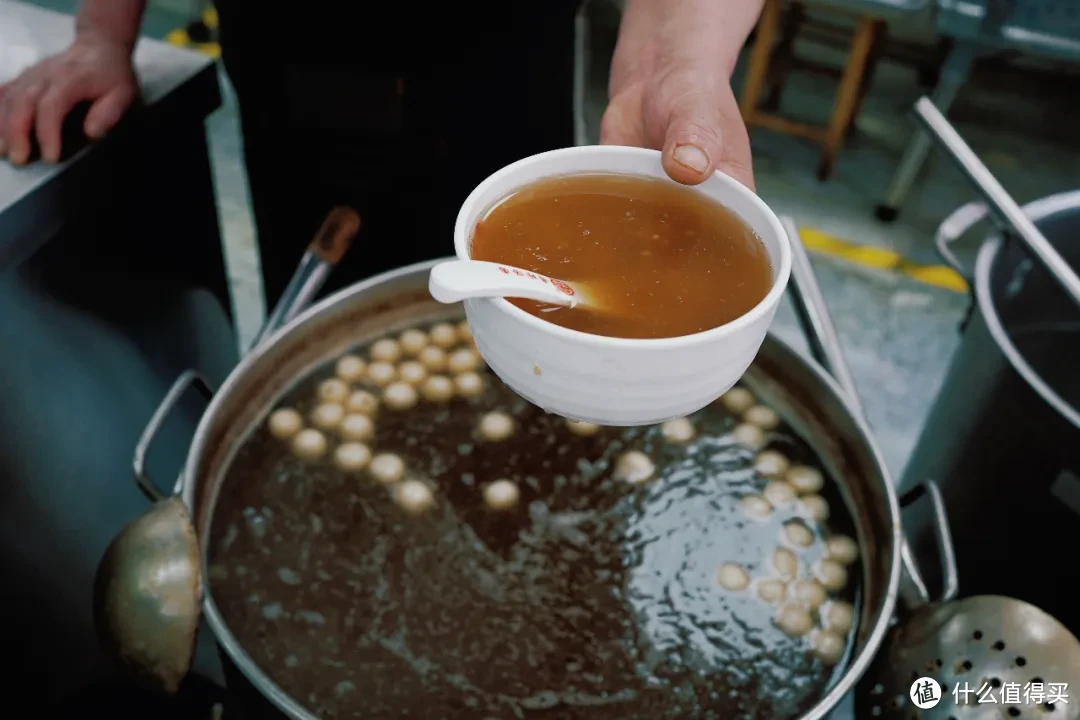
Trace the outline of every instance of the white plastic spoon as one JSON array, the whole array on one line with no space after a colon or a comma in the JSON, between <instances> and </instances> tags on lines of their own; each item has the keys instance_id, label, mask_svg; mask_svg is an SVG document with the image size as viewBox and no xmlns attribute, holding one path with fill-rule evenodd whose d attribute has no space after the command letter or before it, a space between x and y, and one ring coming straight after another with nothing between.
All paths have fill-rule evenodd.
<instances>
[{"instance_id":1,"label":"white plastic spoon","mask_svg":"<svg viewBox=\"0 0 1080 720\"><path fill-rule=\"evenodd\" d=\"M583 286L503 264L484 261L455 260L438 264L431 270L429 280L429 291L438 302L450 304L467 299L480 298L505 297L529 299L573 308L579 305L594 307L598 305Z\"/></svg>"}]
</instances>

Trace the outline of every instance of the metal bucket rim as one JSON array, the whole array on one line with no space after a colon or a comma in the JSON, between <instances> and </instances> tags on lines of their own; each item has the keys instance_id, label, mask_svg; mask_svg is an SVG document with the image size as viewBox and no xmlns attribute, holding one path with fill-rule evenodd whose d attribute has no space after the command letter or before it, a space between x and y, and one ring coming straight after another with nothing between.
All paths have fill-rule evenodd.
<instances>
[{"instance_id":1,"label":"metal bucket rim","mask_svg":"<svg viewBox=\"0 0 1080 720\"><path fill-rule=\"evenodd\" d=\"M975 295L984 321L993 339L1012 367L1041 398L1075 427L1080 429L1080 412L1060 396L1027 361L1012 341L997 312L993 294L990 288L990 275L1004 244L1004 238L999 232L987 238L977 256L975 272ZM1024 205L1022 209L1032 222L1037 224L1041 221L1068 210L1080 210L1080 189L1045 197Z\"/></svg>"},{"instance_id":2,"label":"metal bucket rim","mask_svg":"<svg viewBox=\"0 0 1080 720\"><path fill-rule=\"evenodd\" d=\"M831 399L843 408L870 457L880 472L887 506L886 512L891 528L881 531L891 542L888 574L874 622L862 648L852 659L828 692L796 720L824 720L863 676L880 650L898 603L900 582L903 569L902 550L904 539L901 521L899 498L887 465L866 420L852 411L835 379L814 359L796 351L790 344L770 332L767 339L801 363L824 387ZM204 615L215 639L246 679L273 704L295 720L322 720L280 687L244 649L225 621L207 588L203 598ZM196 490L199 479L193 475L207 449L209 431L234 387L239 384L257 362L261 352L254 352L242 359L215 394L199 422L184 466L182 499L191 512L196 512ZM263 343L261 350L269 350L325 310L400 278L423 272L445 259L417 263L385 272L337 292L314 305L289 322ZM202 547L201 554L204 561L206 549Z\"/></svg>"}]
</instances>

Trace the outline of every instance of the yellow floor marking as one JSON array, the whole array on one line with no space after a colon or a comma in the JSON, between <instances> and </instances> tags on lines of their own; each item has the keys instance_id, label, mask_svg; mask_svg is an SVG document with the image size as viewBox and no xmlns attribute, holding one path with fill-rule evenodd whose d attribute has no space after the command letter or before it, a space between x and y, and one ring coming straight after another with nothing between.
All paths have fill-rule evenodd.
<instances>
[{"instance_id":1,"label":"yellow floor marking","mask_svg":"<svg viewBox=\"0 0 1080 720\"><path fill-rule=\"evenodd\" d=\"M907 260L896 252L876 247L860 245L848 242L811 228L800 228L800 235L807 248L816 252L870 268L893 271L922 283L960 293L968 293L968 285L958 273L946 266L922 266Z\"/></svg>"},{"instance_id":2,"label":"yellow floor marking","mask_svg":"<svg viewBox=\"0 0 1080 720\"><path fill-rule=\"evenodd\" d=\"M191 41L186 29L178 29L169 33L164 40L170 44L179 47L194 50L215 59L220 58L221 52L220 46L217 42L199 43L195 43Z\"/></svg>"}]
</instances>

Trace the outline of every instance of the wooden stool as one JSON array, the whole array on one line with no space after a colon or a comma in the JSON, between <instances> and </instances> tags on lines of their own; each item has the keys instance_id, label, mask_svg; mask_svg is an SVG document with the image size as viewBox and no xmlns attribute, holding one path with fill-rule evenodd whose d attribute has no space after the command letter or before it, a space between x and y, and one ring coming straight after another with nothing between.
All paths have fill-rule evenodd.
<instances>
[{"instance_id":1,"label":"wooden stool","mask_svg":"<svg viewBox=\"0 0 1080 720\"><path fill-rule=\"evenodd\" d=\"M783 0L766 0L755 34L740 106L747 128L762 127L779 132L806 138L822 145L822 155L817 171L818 180L826 180L831 174L835 160L845 138L852 130L856 116L868 89L886 27L885 21L872 17L861 17L853 37L845 67L841 69L825 66L796 58L792 50L795 38L804 20L804 9L801 2L791 2L785 18ZM775 114L783 86L791 69L801 69L837 77L840 81L829 126L822 127L794 121Z\"/></svg>"}]
</instances>

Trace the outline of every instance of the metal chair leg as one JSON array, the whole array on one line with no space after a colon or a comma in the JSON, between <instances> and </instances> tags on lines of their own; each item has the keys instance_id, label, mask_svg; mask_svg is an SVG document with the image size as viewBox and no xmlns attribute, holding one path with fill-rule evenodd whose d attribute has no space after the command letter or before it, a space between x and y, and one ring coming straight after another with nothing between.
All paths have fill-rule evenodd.
<instances>
[{"instance_id":1,"label":"metal chair leg","mask_svg":"<svg viewBox=\"0 0 1080 720\"><path fill-rule=\"evenodd\" d=\"M895 220L899 213L899 209L909 193L928 155L932 140L920 129L916 129L905 150L899 165L892 179L884 202L877 207L875 213L878 219L888 223ZM933 102L943 113L947 113L959 90L966 82L979 49L977 45L970 43L960 43L950 52L942 69L940 81L931 96Z\"/></svg>"}]
</instances>

